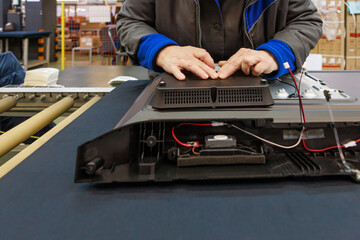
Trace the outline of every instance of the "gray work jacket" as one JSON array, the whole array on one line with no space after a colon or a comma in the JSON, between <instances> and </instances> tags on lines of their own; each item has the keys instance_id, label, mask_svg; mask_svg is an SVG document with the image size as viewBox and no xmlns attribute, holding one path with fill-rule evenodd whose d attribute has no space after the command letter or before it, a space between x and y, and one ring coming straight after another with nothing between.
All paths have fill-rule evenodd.
<instances>
[{"instance_id":1,"label":"gray work jacket","mask_svg":"<svg viewBox=\"0 0 360 240\"><path fill-rule=\"evenodd\" d=\"M262 44L272 39L277 39L282 41L289 45L295 56L297 69L300 69L307 57L311 49L313 49L322 35L322 22L318 15L315 7L311 0L223 0L226 1L232 1L235 9L238 1L246 1L245 6L238 11L222 12L222 15L232 14L234 19L241 17L242 24L241 29L237 28L225 37L231 45L231 39L238 39L238 34L246 34L244 46L255 49ZM117 16L117 30L122 44L133 62L138 64L137 57L137 52L141 38L146 35L160 33L174 40L181 46L195 46L200 47L200 39L199 28L200 30L199 4L197 0L126 0ZM226 55L232 55L238 50L233 47L222 46ZM209 0L209 4L216 4L216 0ZM218 15L213 18L221 18L220 10ZM210 33L201 32L202 36Z\"/></svg>"}]
</instances>

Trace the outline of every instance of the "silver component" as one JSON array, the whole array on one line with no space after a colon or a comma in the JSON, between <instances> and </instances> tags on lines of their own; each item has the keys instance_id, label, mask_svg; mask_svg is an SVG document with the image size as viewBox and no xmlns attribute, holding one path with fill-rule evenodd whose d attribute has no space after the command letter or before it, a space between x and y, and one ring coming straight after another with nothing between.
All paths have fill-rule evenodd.
<instances>
[{"instance_id":1,"label":"silver component","mask_svg":"<svg viewBox=\"0 0 360 240\"><path fill-rule=\"evenodd\" d=\"M213 139L208 139L211 140L226 140L230 138L226 135L215 135Z\"/></svg>"}]
</instances>

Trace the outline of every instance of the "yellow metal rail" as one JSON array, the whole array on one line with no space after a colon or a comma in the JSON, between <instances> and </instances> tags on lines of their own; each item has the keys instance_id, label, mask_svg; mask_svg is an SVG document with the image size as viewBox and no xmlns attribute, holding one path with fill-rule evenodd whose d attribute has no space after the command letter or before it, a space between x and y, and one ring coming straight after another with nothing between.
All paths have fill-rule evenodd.
<instances>
[{"instance_id":1,"label":"yellow metal rail","mask_svg":"<svg viewBox=\"0 0 360 240\"><path fill-rule=\"evenodd\" d=\"M61 25L61 58L61 69L64 70L65 68L65 4L66 3L62 2L62 8Z\"/></svg>"}]
</instances>

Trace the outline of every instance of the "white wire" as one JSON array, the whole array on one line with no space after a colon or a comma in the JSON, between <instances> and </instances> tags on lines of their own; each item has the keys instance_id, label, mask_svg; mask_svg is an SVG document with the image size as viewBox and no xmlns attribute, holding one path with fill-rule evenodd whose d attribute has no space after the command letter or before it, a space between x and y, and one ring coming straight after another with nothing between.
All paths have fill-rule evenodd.
<instances>
[{"instance_id":1,"label":"white wire","mask_svg":"<svg viewBox=\"0 0 360 240\"><path fill-rule=\"evenodd\" d=\"M254 137L264 142L277 147L285 149L291 149L296 147L300 144L303 137L304 132L305 128L303 127L300 134L298 141L293 145L289 146L285 146L275 143L263 138L256 135L241 128L237 126L233 125L228 125L230 126L249 135Z\"/></svg>"}]
</instances>

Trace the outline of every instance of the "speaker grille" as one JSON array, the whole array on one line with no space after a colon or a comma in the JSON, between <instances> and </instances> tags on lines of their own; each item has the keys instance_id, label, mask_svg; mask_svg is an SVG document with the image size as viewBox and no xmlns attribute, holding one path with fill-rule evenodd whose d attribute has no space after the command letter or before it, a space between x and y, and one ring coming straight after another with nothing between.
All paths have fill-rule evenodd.
<instances>
[{"instance_id":1,"label":"speaker grille","mask_svg":"<svg viewBox=\"0 0 360 240\"><path fill-rule=\"evenodd\" d=\"M221 103L253 103L262 102L263 100L263 93L262 89L256 88L258 89L218 89L218 102Z\"/></svg>"},{"instance_id":2,"label":"speaker grille","mask_svg":"<svg viewBox=\"0 0 360 240\"><path fill-rule=\"evenodd\" d=\"M167 105L190 104L203 104L210 103L211 98L210 94L210 90L168 90L163 93L165 94L164 103Z\"/></svg>"}]
</instances>

